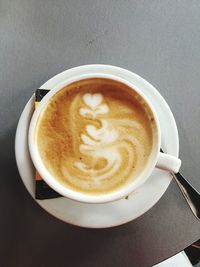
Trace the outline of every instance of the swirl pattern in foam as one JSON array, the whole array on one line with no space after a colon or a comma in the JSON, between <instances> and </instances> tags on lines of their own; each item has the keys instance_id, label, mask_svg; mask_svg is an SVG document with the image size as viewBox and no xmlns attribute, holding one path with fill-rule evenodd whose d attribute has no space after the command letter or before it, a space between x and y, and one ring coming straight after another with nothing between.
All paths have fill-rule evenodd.
<instances>
[{"instance_id":1,"label":"swirl pattern in foam","mask_svg":"<svg viewBox=\"0 0 200 267\"><path fill-rule=\"evenodd\" d=\"M137 177L144 167L147 162L152 149L153 139L155 124L152 118L151 112L147 105L134 90L125 85L118 82L106 79L94 78L74 83L64 88L53 97L37 124L36 139L41 157L47 169L63 184L77 191L94 194L100 194L116 190L124 184Z\"/></svg>"}]
</instances>

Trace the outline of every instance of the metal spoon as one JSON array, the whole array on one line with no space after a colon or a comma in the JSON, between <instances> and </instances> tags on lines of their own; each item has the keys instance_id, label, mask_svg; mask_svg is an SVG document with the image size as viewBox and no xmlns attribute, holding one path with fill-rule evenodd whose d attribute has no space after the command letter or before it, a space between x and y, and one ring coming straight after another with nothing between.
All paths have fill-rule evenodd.
<instances>
[{"instance_id":1,"label":"metal spoon","mask_svg":"<svg viewBox=\"0 0 200 267\"><path fill-rule=\"evenodd\" d=\"M176 173L171 173L173 177L177 183L182 193L195 217L200 220L200 194L187 180L180 172ZM163 152L162 150L161 148L161 152Z\"/></svg>"},{"instance_id":2,"label":"metal spoon","mask_svg":"<svg viewBox=\"0 0 200 267\"><path fill-rule=\"evenodd\" d=\"M177 183L190 208L195 216L196 216L196 218L200 220L200 193L183 177L181 173L176 173L178 174L172 173L172 175Z\"/></svg>"}]
</instances>

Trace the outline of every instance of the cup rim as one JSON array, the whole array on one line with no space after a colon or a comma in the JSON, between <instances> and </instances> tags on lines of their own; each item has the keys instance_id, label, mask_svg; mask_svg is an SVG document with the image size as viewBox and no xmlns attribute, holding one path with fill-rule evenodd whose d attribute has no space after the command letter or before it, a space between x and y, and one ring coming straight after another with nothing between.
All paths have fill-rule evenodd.
<instances>
[{"instance_id":1,"label":"cup rim","mask_svg":"<svg viewBox=\"0 0 200 267\"><path fill-rule=\"evenodd\" d=\"M77 201L85 203L102 203L111 202L123 198L127 196L144 183L149 177L153 171L157 162L160 148L161 138L160 126L158 118L154 108L143 92L141 92L139 88L132 83L120 77L116 76L112 74L94 73L89 73L85 74L82 74L69 78L53 87L48 94L45 95L38 106L33 113L29 127L28 138L28 144L31 158L36 169L47 184L52 188L63 196L71 199ZM122 83L128 86L140 95L149 107L153 115L154 119L156 123L157 133L157 141L151 153L151 163L149 159L144 169L138 176L135 180L127 184L115 191L108 193L98 195L89 195L91 194L77 192L59 183L50 173L46 168L43 163L38 150L37 145L34 140L35 130L39 117L46 107L51 98L65 86L77 81L83 80L89 78L105 78L114 80Z\"/></svg>"}]
</instances>

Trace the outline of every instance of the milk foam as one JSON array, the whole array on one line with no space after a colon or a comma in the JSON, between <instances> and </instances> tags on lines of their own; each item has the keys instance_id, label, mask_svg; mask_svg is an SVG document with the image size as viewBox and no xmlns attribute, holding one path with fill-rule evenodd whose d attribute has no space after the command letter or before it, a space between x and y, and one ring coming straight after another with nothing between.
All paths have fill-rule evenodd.
<instances>
[{"instance_id":1,"label":"milk foam","mask_svg":"<svg viewBox=\"0 0 200 267\"><path fill-rule=\"evenodd\" d=\"M84 117L86 115L91 115L92 117L93 118L97 118L95 117L99 114L104 114L108 112L109 111L109 107L105 104L104 105L100 105L100 102L101 104L103 98L102 94L98 93L94 94L85 93L87 94L84 94L83 99L84 102L87 106L87 108L81 108L79 112L80 112L80 115Z\"/></svg>"},{"instance_id":2,"label":"milk foam","mask_svg":"<svg viewBox=\"0 0 200 267\"><path fill-rule=\"evenodd\" d=\"M141 157L143 153L143 149L138 140L130 134L123 135L122 131L131 126L140 130L142 130L142 126L137 122L132 121L128 119L119 120L116 129L113 128L113 120L105 119L98 119L98 115L109 113L109 107L105 102L102 94L98 93L93 94L85 93L82 98L82 99L86 107L80 109L79 113L83 118L88 116L93 120L98 120L101 125L100 129L91 124L86 125L85 130L85 134L81 134L82 143L79 147L80 153L84 156L91 157L91 163L94 162L88 166L88 165L80 161L75 161L74 166L81 171L81 180L85 176L86 178L90 177L94 182L99 184L103 180L108 180L114 175L118 173L121 168L120 176L127 176L131 169L135 164L135 158L137 154L137 165L141 164ZM104 159L107 164L100 169L95 169L94 163L100 159ZM124 154L128 155L128 160L126 165L122 166L122 158ZM67 174L73 181L73 177L68 173Z\"/></svg>"}]
</instances>

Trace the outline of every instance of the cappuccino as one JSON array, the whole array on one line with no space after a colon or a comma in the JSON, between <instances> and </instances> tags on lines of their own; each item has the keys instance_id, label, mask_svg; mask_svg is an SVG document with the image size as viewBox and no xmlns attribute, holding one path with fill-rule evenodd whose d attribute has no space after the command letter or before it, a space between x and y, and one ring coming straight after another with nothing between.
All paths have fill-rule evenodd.
<instances>
[{"instance_id":1,"label":"cappuccino","mask_svg":"<svg viewBox=\"0 0 200 267\"><path fill-rule=\"evenodd\" d=\"M45 109L40 115L36 125L35 140L40 156L45 167L57 181L66 187L78 192L89 194L103 194L112 192L117 190L126 184L134 180L142 171L147 163L153 147L153 142L157 132L156 126L151 109L140 95L130 87L120 82L104 78L89 78L72 83L66 86L53 95Z\"/></svg>"}]
</instances>

